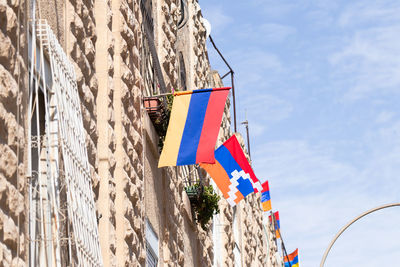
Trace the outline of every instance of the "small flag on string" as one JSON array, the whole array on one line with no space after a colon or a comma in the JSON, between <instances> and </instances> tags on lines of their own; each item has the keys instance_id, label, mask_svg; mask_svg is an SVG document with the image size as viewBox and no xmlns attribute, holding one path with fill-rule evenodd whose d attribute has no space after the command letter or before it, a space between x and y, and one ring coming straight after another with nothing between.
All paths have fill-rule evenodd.
<instances>
[{"instance_id":1,"label":"small flag on string","mask_svg":"<svg viewBox=\"0 0 400 267\"><path fill-rule=\"evenodd\" d=\"M270 194L268 181L266 181L266 182L262 184L263 189L262 190L261 195L261 199L262 207L264 212L270 211L272 209L271 205Z\"/></svg>"},{"instance_id":2,"label":"small flag on string","mask_svg":"<svg viewBox=\"0 0 400 267\"><path fill-rule=\"evenodd\" d=\"M170 119L166 136L158 167L168 166L189 165L203 162L208 163L215 163L214 151L219 131L226 100L230 87L223 88L203 89L190 91L176 92L173 103Z\"/></svg>"},{"instance_id":3,"label":"small flag on string","mask_svg":"<svg viewBox=\"0 0 400 267\"><path fill-rule=\"evenodd\" d=\"M280 226L279 211L278 211L273 214L276 221L276 225L272 220L272 218L270 214L269 219L270 223L274 224L275 232L276 230L276 238L280 238Z\"/></svg>"},{"instance_id":4,"label":"small flag on string","mask_svg":"<svg viewBox=\"0 0 400 267\"><path fill-rule=\"evenodd\" d=\"M286 257L285 255L284 260L285 267L299 267L298 256L298 249L297 249L292 253L290 254ZM290 261L290 265L289 263Z\"/></svg>"},{"instance_id":5,"label":"small flag on string","mask_svg":"<svg viewBox=\"0 0 400 267\"><path fill-rule=\"evenodd\" d=\"M251 193L255 192L262 191L262 186L261 184L255 175L235 135L234 135L229 139L215 151L215 163L211 164L201 163L200 166L207 171L231 206L234 206L241 200Z\"/></svg>"}]
</instances>

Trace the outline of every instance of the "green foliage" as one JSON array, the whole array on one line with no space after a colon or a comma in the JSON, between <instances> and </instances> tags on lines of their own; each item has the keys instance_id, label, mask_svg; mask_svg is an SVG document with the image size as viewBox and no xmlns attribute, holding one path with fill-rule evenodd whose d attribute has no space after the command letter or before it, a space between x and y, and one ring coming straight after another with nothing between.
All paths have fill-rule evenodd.
<instances>
[{"instance_id":1,"label":"green foliage","mask_svg":"<svg viewBox=\"0 0 400 267\"><path fill-rule=\"evenodd\" d=\"M214 214L218 214L220 212L219 210L218 203L220 199L220 196L215 193L211 185L207 186L204 186L204 188L197 199L197 200L194 204L194 210L196 213L196 220L200 223L203 230L207 230L209 220L213 217ZM199 186L198 183L197 186Z\"/></svg>"},{"instance_id":2,"label":"green foliage","mask_svg":"<svg viewBox=\"0 0 400 267\"><path fill-rule=\"evenodd\" d=\"M174 97L171 93L171 95L167 95L165 101L166 99L166 106L164 109L163 116L161 120L162 121L158 121L159 129L159 143L158 145L161 152L162 149L164 144L165 138L165 137L169 123L172 107ZM160 97L160 101L163 101L163 97Z\"/></svg>"},{"instance_id":3,"label":"green foliage","mask_svg":"<svg viewBox=\"0 0 400 267\"><path fill-rule=\"evenodd\" d=\"M159 147L160 151L162 150L165 139L165 137L167 130L169 122L171 112L172 108L173 100L174 96L172 95L167 95L166 98L166 106L164 109L163 115L161 119L161 120L156 122L159 126L158 132L159 134ZM160 97L160 101L163 101L163 97Z\"/></svg>"}]
</instances>

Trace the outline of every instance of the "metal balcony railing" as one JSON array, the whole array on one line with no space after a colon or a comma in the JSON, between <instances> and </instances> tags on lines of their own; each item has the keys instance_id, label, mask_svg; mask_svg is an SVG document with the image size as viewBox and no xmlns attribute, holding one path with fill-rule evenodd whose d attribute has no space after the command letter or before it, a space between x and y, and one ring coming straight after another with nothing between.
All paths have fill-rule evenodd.
<instances>
[{"instance_id":1,"label":"metal balcony railing","mask_svg":"<svg viewBox=\"0 0 400 267\"><path fill-rule=\"evenodd\" d=\"M196 164L196 166L185 166L181 167L183 177L183 182L185 190L190 200L192 205L197 201L199 197L202 193L204 189L204 185L201 173L200 172L199 168Z\"/></svg>"}]
</instances>

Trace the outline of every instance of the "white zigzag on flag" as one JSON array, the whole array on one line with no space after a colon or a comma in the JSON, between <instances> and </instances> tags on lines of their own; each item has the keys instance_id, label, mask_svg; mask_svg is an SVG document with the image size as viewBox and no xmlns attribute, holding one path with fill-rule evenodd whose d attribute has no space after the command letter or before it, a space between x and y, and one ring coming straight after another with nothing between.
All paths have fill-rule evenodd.
<instances>
[{"instance_id":1,"label":"white zigzag on flag","mask_svg":"<svg viewBox=\"0 0 400 267\"><path fill-rule=\"evenodd\" d=\"M228 193L229 197L227 200L228 202L232 207L236 205L237 204L233 201L237 198L236 194L239 190L237 188L238 184L239 186L238 179L240 179L242 176L244 179L248 179L247 176L249 174L245 173L242 169L239 173L237 170L235 170L231 173L232 177L231 180L230 178L231 184L229 187L230 191Z\"/></svg>"},{"instance_id":2,"label":"white zigzag on flag","mask_svg":"<svg viewBox=\"0 0 400 267\"><path fill-rule=\"evenodd\" d=\"M259 193L260 192L261 193L263 189L263 188L260 182L259 181L255 182L251 179L250 180L250 176L249 175L249 180L251 181L253 188L257 189Z\"/></svg>"},{"instance_id":3,"label":"white zigzag on flag","mask_svg":"<svg viewBox=\"0 0 400 267\"><path fill-rule=\"evenodd\" d=\"M245 174L241 176L246 180L246 179L250 181L252 185L253 188L258 190L260 193L263 189L261 183L259 181L255 182L250 178L250 174L248 173L244 173L243 169L241 172L242 172Z\"/></svg>"},{"instance_id":4,"label":"white zigzag on flag","mask_svg":"<svg viewBox=\"0 0 400 267\"><path fill-rule=\"evenodd\" d=\"M227 194L230 196L227 199L228 203L233 207L237 204L233 201L237 198L236 194L239 190L237 188L238 184L239 186L238 180L241 176L237 170L236 170L231 173L233 177L230 180L231 184L229 185L229 189L230 189Z\"/></svg>"},{"instance_id":5,"label":"white zigzag on flag","mask_svg":"<svg viewBox=\"0 0 400 267\"><path fill-rule=\"evenodd\" d=\"M228 202L232 207L236 205L235 201L233 201L237 198L236 194L239 190L237 188L238 184L239 185L238 181L241 177L245 180L250 180L251 183L254 189L255 187L260 193L262 190L262 186L260 182L259 181L255 182L250 178L250 174L246 173L242 170L239 173L236 169L231 173L232 177L231 180L230 178L231 183L229 186L230 191L227 193L229 196L227 199Z\"/></svg>"}]
</instances>

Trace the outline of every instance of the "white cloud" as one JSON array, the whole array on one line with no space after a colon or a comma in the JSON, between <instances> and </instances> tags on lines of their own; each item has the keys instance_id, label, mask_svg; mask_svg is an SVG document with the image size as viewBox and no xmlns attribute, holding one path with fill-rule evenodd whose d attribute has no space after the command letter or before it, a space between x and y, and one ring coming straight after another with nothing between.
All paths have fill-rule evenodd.
<instances>
[{"instance_id":1,"label":"white cloud","mask_svg":"<svg viewBox=\"0 0 400 267\"><path fill-rule=\"evenodd\" d=\"M346 7L344 11L339 17L338 22L341 27L368 25L372 23L376 24L379 23L391 23L400 21L398 14L400 13L400 3L397 1L393 1L381 0L379 1L360 1L351 3Z\"/></svg>"},{"instance_id":2,"label":"white cloud","mask_svg":"<svg viewBox=\"0 0 400 267\"><path fill-rule=\"evenodd\" d=\"M400 35L398 34L400 30L400 25L396 26L376 27L363 30L359 30L355 33L350 42L343 47L337 52L330 56L330 62L336 70L336 75L346 79L346 83L351 85L345 94L345 99L354 100L360 99L374 92L382 93L398 93L400 85L400 45Z\"/></svg>"},{"instance_id":3,"label":"white cloud","mask_svg":"<svg viewBox=\"0 0 400 267\"><path fill-rule=\"evenodd\" d=\"M265 23L260 26L260 32L258 36L262 38L266 41L272 42L270 41L279 42L280 42L284 40L289 36L295 33L296 31L295 27L274 23Z\"/></svg>"},{"instance_id":4,"label":"white cloud","mask_svg":"<svg viewBox=\"0 0 400 267\"><path fill-rule=\"evenodd\" d=\"M265 0L249 0L248 3L254 7L254 9L258 10L262 10L264 15L269 18L279 18L283 16L287 15L293 11L298 5L299 4L294 1L285 1Z\"/></svg>"},{"instance_id":5,"label":"white cloud","mask_svg":"<svg viewBox=\"0 0 400 267\"><path fill-rule=\"evenodd\" d=\"M223 32L228 26L234 22L234 21L233 17L229 16L225 9L222 5L216 5L210 6L206 5L204 9L202 11L203 16L210 22L212 28L211 33L211 35L216 35L219 33Z\"/></svg>"},{"instance_id":6,"label":"white cloud","mask_svg":"<svg viewBox=\"0 0 400 267\"><path fill-rule=\"evenodd\" d=\"M247 49L244 51L240 50L236 50L233 55L229 55L234 59L237 64L236 69L246 70L250 72L262 73L265 70L269 70L278 71L282 69L282 63L279 58L276 54L272 53L265 49L264 50L260 49Z\"/></svg>"},{"instance_id":7,"label":"white cloud","mask_svg":"<svg viewBox=\"0 0 400 267\"><path fill-rule=\"evenodd\" d=\"M294 27L287 25L276 23L264 23L255 25L253 24L247 23L238 26L238 28L233 31L233 34L237 39L246 40L249 44L250 47L252 43L261 43L271 45L271 43L279 43L285 41L289 36L293 35L298 31Z\"/></svg>"},{"instance_id":8,"label":"white cloud","mask_svg":"<svg viewBox=\"0 0 400 267\"><path fill-rule=\"evenodd\" d=\"M269 177L275 184L279 188L292 188L301 187L301 190L313 188L316 189L327 183L331 184L340 180L349 180L349 177L355 177L356 170L351 165L333 160L323 147L311 147L306 141L300 140L286 140L267 143L260 147L254 161L255 168L262 173L266 174L265 178Z\"/></svg>"},{"instance_id":9,"label":"white cloud","mask_svg":"<svg viewBox=\"0 0 400 267\"><path fill-rule=\"evenodd\" d=\"M293 110L293 106L288 102L283 99L277 97L273 95L262 93L256 92L245 97L245 99L242 99L242 105L247 108L250 116L253 117L262 115L262 117L258 117L258 121L264 123L274 121L280 121L286 119L290 115Z\"/></svg>"},{"instance_id":10,"label":"white cloud","mask_svg":"<svg viewBox=\"0 0 400 267\"><path fill-rule=\"evenodd\" d=\"M381 124L386 123L392 120L392 119L396 114L395 112L389 111L383 111L378 114L376 119L376 123Z\"/></svg>"}]
</instances>

